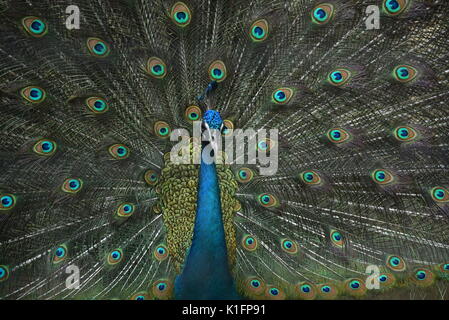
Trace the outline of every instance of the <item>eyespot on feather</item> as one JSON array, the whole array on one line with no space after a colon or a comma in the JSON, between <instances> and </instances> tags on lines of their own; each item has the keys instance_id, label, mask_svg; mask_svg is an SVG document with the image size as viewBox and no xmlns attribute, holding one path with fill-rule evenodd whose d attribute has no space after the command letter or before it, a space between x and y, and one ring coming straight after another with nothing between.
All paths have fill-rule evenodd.
<instances>
[{"instance_id":1,"label":"eyespot on feather","mask_svg":"<svg viewBox=\"0 0 449 320\"><path fill-rule=\"evenodd\" d=\"M344 84L348 84L352 77L352 74L350 70L342 68L338 68L330 72L328 75L327 82L336 87L340 87L346 85Z\"/></svg>"},{"instance_id":2,"label":"eyespot on feather","mask_svg":"<svg viewBox=\"0 0 449 320\"><path fill-rule=\"evenodd\" d=\"M403 83L407 83L413 81L418 75L418 71L414 67L407 65L399 65L394 68L393 72L393 76L396 81Z\"/></svg>"},{"instance_id":3,"label":"eyespot on feather","mask_svg":"<svg viewBox=\"0 0 449 320\"><path fill-rule=\"evenodd\" d=\"M159 179L159 177L158 173L154 170L150 169L145 172L144 177L145 182L150 186L152 186L156 185Z\"/></svg>"},{"instance_id":4,"label":"eyespot on feather","mask_svg":"<svg viewBox=\"0 0 449 320\"><path fill-rule=\"evenodd\" d=\"M153 127L154 133L157 137L162 138L167 138L169 137L171 133L171 129L168 123L164 121L157 121L154 125Z\"/></svg>"},{"instance_id":5,"label":"eyespot on feather","mask_svg":"<svg viewBox=\"0 0 449 320\"><path fill-rule=\"evenodd\" d=\"M286 87L281 87L283 88L279 88L273 91L272 96L272 101L277 104L282 105L289 103L292 98L294 94L294 93L293 89Z\"/></svg>"},{"instance_id":6,"label":"eyespot on feather","mask_svg":"<svg viewBox=\"0 0 449 320\"><path fill-rule=\"evenodd\" d=\"M61 188L63 192L69 193L72 194L78 193L82 188L83 184L83 182L81 179L75 178L69 178L65 180Z\"/></svg>"},{"instance_id":7,"label":"eyespot on feather","mask_svg":"<svg viewBox=\"0 0 449 320\"><path fill-rule=\"evenodd\" d=\"M261 19L254 21L250 27L250 31L249 32L251 40L255 42L261 42L267 39L267 38L269 34L269 29L268 22L264 19Z\"/></svg>"},{"instance_id":8,"label":"eyespot on feather","mask_svg":"<svg viewBox=\"0 0 449 320\"><path fill-rule=\"evenodd\" d=\"M311 283L307 282L301 282L295 286L295 290L298 295L300 299L307 300L314 300L317 295L317 289L315 285Z\"/></svg>"},{"instance_id":9,"label":"eyespot on feather","mask_svg":"<svg viewBox=\"0 0 449 320\"><path fill-rule=\"evenodd\" d=\"M118 160L122 160L128 158L130 154L129 148L122 144L112 144L108 149L110 155L114 158Z\"/></svg>"},{"instance_id":10,"label":"eyespot on feather","mask_svg":"<svg viewBox=\"0 0 449 320\"><path fill-rule=\"evenodd\" d=\"M152 285L150 289L154 297L160 300L165 300L170 298L172 294L173 288L172 282L166 279L161 279L156 281L155 281Z\"/></svg>"},{"instance_id":11,"label":"eyespot on feather","mask_svg":"<svg viewBox=\"0 0 449 320\"><path fill-rule=\"evenodd\" d=\"M188 106L190 107L186 108L185 115L185 119L190 122L197 121L198 121L201 119L202 115L202 110L197 106Z\"/></svg>"},{"instance_id":12,"label":"eyespot on feather","mask_svg":"<svg viewBox=\"0 0 449 320\"><path fill-rule=\"evenodd\" d=\"M332 18L334 14L335 8L333 4L329 3L321 3L313 8L311 12L311 16L312 20L315 24L322 25L327 24Z\"/></svg>"},{"instance_id":13,"label":"eyespot on feather","mask_svg":"<svg viewBox=\"0 0 449 320\"><path fill-rule=\"evenodd\" d=\"M28 86L20 90L20 92L21 96L27 101L33 104L37 104L42 102L44 101L46 97L46 93L42 88L35 86Z\"/></svg>"},{"instance_id":14,"label":"eyespot on feather","mask_svg":"<svg viewBox=\"0 0 449 320\"><path fill-rule=\"evenodd\" d=\"M266 208L268 208L275 207L279 205L279 202L275 196L271 194L267 193L263 193L258 196L258 200L261 205Z\"/></svg>"},{"instance_id":15,"label":"eyespot on feather","mask_svg":"<svg viewBox=\"0 0 449 320\"><path fill-rule=\"evenodd\" d=\"M391 255L387 257L386 262L386 266L390 269L397 272L401 272L405 270L406 269L406 265L404 259L398 256L394 255Z\"/></svg>"},{"instance_id":16,"label":"eyespot on feather","mask_svg":"<svg viewBox=\"0 0 449 320\"><path fill-rule=\"evenodd\" d=\"M0 282L6 281L9 277L10 274L9 269L8 267L4 265L0 265Z\"/></svg>"},{"instance_id":17,"label":"eyespot on feather","mask_svg":"<svg viewBox=\"0 0 449 320\"><path fill-rule=\"evenodd\" d=\"M242 247L248 251L254 251L257 249L258 245L258 241L256 237L252 235L245 235L242 239L241 244L242 242Z\"/></svg>"},{"instance_id":18,"label":"eyespot on feather","mask_svg":"<svg viewBox=\"0 0 449 320\"><path fill-rule=\"evenodd\" d=\"M5 194L0 194L0 211L5 211L10 210L14 208L16 204L16 198L13 194L7 193L3 193Z\"/></svg>"},{"instance_id":19,"label":"eyespot on feather","mask_svg":"<svg viewBox=\"0 0 449 320\"><path fill-rule=\"evenodd\" d=\"M52 260L53 264L57 264L65 260L67 260L66 259L68 255L68 251L67 246L63 244L63 245L58 246L55 250L53 254L53 258Z\"/></svg>"},{"instance_id":20,"label":"eyespot on feather","mask_svg":"<svg viewBox=\"0 0 449 320\"><path fill-rule=\"evenodd\" d=\"M105 99L98 97L90 97L85 100L86 105L89 109L91 111L95 114L102 114L108 111L109 110L109 106Z\"/></svg>"},{"instance_id":21,"label":"eyespot on feather","mask_svg":"<svg viewBox=\"0 0 449 320\"><path fill-rule=\"evenodd\" d=\"M33 151L37 154L41 156L51 156L56 152L57 148L57 144L53 140L47 139L41 139L35 143L33 147Z\"/></svg>"},{"instance_id":22,"label":"eyespot on feather","mask_svg":"<svg viewBox=\"0 0 449 320\"><path fill-rule=\"evenodd\" d=\"M214 60L210 65L208 71L210 79L219 83L225 80L227 76L227 70L225 65L223 61L219 60Z\"/></svg>"},{"instance_id":23,"label":"eyespot on feather","mask_svg":"<svg viewBox=\"0 0 449 320\"><path fill-rule=\"evenodd\" d=\"M115 265L119 263L123 260L123 250L118 248L110 252L107 257L107 263L110 265Z\"/></svg>"}]
</instances>

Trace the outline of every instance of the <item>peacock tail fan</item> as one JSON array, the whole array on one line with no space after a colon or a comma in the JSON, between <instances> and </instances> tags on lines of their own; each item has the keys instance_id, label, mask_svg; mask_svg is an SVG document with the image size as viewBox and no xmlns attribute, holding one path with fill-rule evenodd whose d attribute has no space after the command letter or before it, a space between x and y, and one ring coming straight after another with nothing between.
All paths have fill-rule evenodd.
<instances>
[{"instance_id":1,"label":"peacock tail fan","mask_svg":"<svg viewBox=\"0 0 449 320\"><path fill-rule=\"evenodd\" d=\"M446 0L300 0L296 1L262 0L199 1L155 0L82 1L78 0L0 1L0 107L0 299L173 299L182 284L177 280L187 269L196 233L198 208L208 199L199 191L202 151L210 149L200 136L219 129L218 138L228 142L243 133L245 148L232 154L215 152L216 166L220 207L209 214L222 215L214 227L225 235L208 234L226 259L220 261L232 277L231 296L247 299L448 299L449 261L449 134L448 87L449 45L447 40L449 7ZM367 5L378 7L379 28L368 28ZM203 255L216 254L209 245Z\"/></svg>"}]
</instances>

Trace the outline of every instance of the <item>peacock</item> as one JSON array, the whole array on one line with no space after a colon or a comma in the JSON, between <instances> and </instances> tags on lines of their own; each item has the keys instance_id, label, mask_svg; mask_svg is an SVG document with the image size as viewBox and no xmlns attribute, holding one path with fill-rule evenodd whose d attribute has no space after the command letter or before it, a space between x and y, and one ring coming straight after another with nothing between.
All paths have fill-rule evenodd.
<instances>
[{"instance_id":1,"label":"peacock","mask_svg":"<svg viewBox=\"0 0 449 320\"><path fill-rule=\"evenodd\" d=\"M0 5L0 299L27 299L238 300L327 299L449 299L449 42L449 4L443 0L65 0L1 0ZM250 132L234 159L220 147L244 132ZM273 170L266 172L268 162L260 160L267 155Z\"/></svg>"}]
</instances>

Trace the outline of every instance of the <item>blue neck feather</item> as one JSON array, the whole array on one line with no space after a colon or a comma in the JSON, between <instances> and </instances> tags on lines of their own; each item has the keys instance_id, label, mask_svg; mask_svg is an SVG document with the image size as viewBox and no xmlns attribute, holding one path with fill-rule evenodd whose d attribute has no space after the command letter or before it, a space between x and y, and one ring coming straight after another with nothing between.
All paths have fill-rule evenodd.
<instances>
[{"instance_id":1,"label":"blue neck feather","mask_svg":"<svg viewBox=\"0 0 449 320\"><path fill-rule=\"evenodd\" d=\"M235 289L233 279L229 270L224 228L222 218L219 184L215 164L206 164L201 160L198 192L197 207L192 244L187 257L182 273L176 278L175 285L175 295L176 299L187 300L197 300L240 299Z\"/></svg>"}]
</instances>

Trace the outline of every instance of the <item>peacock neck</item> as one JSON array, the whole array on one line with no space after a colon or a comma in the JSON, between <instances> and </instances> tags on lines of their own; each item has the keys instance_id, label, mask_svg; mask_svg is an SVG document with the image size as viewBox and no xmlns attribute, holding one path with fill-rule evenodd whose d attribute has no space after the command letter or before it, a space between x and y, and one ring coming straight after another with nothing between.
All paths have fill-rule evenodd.
<instances>
[{"instance_id":1,"label":"peacock neck","mask_svg":"<svg viewBox=\"0 0 449 320\"><path fill-rule=\"evenodd\" d=\"M237 299L239 298L235 289L233 279L229 270L224 228L222 218L219 183L217 175L215 163L207 164L201 160L198 190L197 206L193 237L191 246L182 272L176 280L175 287L175 295L177 299Z\"/></svg>"}]
</instances>

